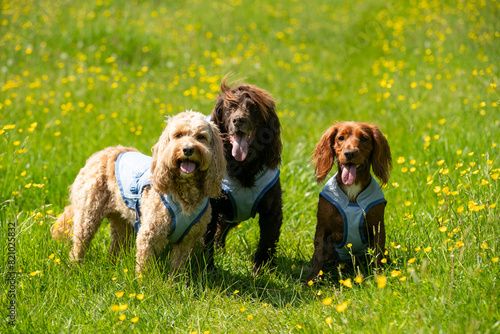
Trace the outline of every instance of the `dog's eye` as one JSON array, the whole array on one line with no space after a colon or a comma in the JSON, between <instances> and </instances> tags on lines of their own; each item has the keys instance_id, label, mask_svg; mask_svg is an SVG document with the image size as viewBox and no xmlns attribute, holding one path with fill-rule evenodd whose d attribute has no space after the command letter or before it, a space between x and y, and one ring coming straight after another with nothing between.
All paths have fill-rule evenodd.
<instances>
[{"instance_id":1,"label":"dog's eye","mask_svg":"<svg viewBox=\"0 0 500 334\"><path fill-rule=\"evenodd\" d=\"M339 141L344 141L345 137L344 139L344 136L340 136L336 139Z\"/></svg>"},{"instance_id":2,"label":"dog's eye","mask_svg":"<svg viewBox=\"0 0 500 334\"><path fill-rule=\"evenodd\" d=\"M202 135L197 135L196 139L201 141L202 140L206 140L207 139L206 136Z\"/></svg>"},{"instance_id":3,"label":"dog's eye","mask_svg":"<svg viewBox=\"0 0 500 334\"><path fill-rule=\"evenodd\" d=\"M176 133L174 136L174 138L179 138L183 137L183 134L181 133Z\"/></svg>"},{"instance_id":4,"label":"dog's eye","mask_svg":"<svg viewBox=\"0 0 500 334\"><path fill-rule=\"evenodd\" d=\"M368 141L368 137L364 136L361 136L360 138L360 142L361 141L363 142Z\"/></svg>"}]
</instances>

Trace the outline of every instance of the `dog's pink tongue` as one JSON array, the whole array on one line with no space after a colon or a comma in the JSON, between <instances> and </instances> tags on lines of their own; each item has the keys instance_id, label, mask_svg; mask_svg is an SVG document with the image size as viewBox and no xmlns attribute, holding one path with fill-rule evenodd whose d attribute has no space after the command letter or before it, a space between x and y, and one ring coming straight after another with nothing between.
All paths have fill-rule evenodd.
<instances>
[{"instance_id":1,"label":"dog's pink tongue","mask_svg":"<svg viewBox=\"0 0 500 334\"><path fill-rule=\"evenodd\" d=\"M342 165L342 182L346 185L351 185L354 183L356 176L356 167L355 165L351 165L347 166L346 165Z\"/></svg>"},{"instance_id":2,"label":"dog's pink tongue","mask_svg":"<svg viewBox=\"0 0 500 334\"><path fill-rule=\"evenodd\" d=\"M195 170L196 166L194 162L190 161L182 161L180 167L182 172L186 173L187 174L191 173Z\"/></svg>"},{"instance_id":3,"label":"dog's pink tongue","mask_svg":"<svg viewBox=\"0 0 500 334\"><path fill-rule=\"evenodd\" d=\"M247 136L243 136L237 133L234 137L232 152L233 157L238 161L243 161L246 159L248 151L248 143Z\"/></svg>"}]
</instances>

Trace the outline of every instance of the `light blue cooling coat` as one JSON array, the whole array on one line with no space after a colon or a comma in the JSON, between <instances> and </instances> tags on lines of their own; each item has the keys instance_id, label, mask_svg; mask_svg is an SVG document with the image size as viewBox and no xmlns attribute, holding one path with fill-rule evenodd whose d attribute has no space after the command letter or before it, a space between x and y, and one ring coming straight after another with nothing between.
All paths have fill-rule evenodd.
<instances>
[{"instance_id":1,"label":"light blue cooling coat","mask_svg":"<svg viewBox=\"0 0 500 334\"><path fill-rule=\"evenodd\" d=\"M256 175L256 180L254 186L251 188L242 187L238 180L227 175L224 178L222 182L222 187L231 202L233 210L233 218L230 222L238 223L246 220L255 217L258 204L267 191L274 185L279 178L280 170L276 169L270 170L266 168L263 171ZM211 122L212 115L207 115L206 120Z\"/></svg>"},{"instance_id":2,"label":"light blue cooling coat","mask_svg":"<svg viewBox=\"0 0 500 334\"><path fill-rule=\"evenodd\" d=\"M135 231L138 232L141 226L140 217L140 201L144 187L151 184L151 168L152 158L141 153L137 152L123 152L118 157L116 161L115 170L116 179L123 199L127 206L136 211L136 220L134 224ZM192 226L197 223L208 208L209 198L205 198L192 214L188 216L182 213L182 209L179 203L175 202L169 193L168 195L160 195L161 200L168 210L171 216L171 230L168 238L170 243L178 243L187 234Z\"/></svg>"},{"instance_id":3,"label":"light blue cooling coat","mask_svg":"<svg viewBox=\"0 0 500 334\"><path fill-rule=\"evenodd\" d=\"M387 203L383 193L379 185L372 176L369 184L357 197L355 202L350 202L347 196L339 186L337 182L336 175L329 179L320 195L337 208L343 217L344 227L344 233L342 243L334 245L338 259L343 262L352 262L351 252L353 256L361 256L365 254L368 248L368 243L365 238L362 230L366 215L372 207L380 203ZM352 244L351 248L346 247L347 244Z\"/></svg>"},{"instance_id":4,"label":"light blue cooling coat","mask_svg":"<svg viewBox=\"0 0 500 334\"><path fill-rule=\"evenodd\" d=\"M222 183L222 187L232 204L233 212L233 218L229 221L237 223L244 221L256 215L257 207L260 201L265 194L276 182L279 178L280 173L280 169L274 169L272 170L266 169L256 175L256 180L254 186L250 188L242 187L238 180L226 175Z\"/></svg>"}]
</instances>

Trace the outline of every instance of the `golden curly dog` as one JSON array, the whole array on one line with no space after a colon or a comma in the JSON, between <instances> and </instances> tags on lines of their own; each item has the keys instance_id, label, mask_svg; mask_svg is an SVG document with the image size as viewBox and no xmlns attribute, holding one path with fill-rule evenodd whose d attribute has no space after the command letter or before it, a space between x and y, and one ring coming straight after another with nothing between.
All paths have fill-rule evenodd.
<instances>
[{"instance_id":1,"label":"golden curly dog","mask_svg":"<svg viewBox=\"0 0 500 334\"><path fill-rule=\"evenodd\" d=\"M213 123L208 122L202 114L191 111L186 111L168 119L166 127L155 146L152 158L141 154L136 149L119 146L107 148L92 155L78 174L70 190L70 205L66 207L64 212L51 228L52 236L57 239L70 235L74 244L70 253L70 260L80 261L104 218L109 219L111 230L111 240L110 255L117 255L136 228L136 272L147 271L155 254L159 254L169 242L173 244L170 267L172 271L181 269L195 246L205 233L211 217L210 197L217 197L220 193L222 179L226 166L219 130Z\"/></svg>"}]
</instances>

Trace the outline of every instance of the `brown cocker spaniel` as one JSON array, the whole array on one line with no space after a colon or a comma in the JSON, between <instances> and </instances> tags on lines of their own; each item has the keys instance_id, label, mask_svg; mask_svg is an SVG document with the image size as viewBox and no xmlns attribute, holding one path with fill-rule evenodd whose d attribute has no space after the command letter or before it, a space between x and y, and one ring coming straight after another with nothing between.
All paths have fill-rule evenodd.
<instances>
[{"instance_id":1,"label":"brown cocker spaniel","mask_svg":"<svg viewBox=\"0 0 500 334\"><path fill-rule=\"evenodd\" d=\"M325 179L336 160L338 172L327 182L320 195L318 204L316 232L314 242L315 249L312 259L312 271L307 281L317 278L326 262L340 262L355 263L356 259L364 257L369 247L375 252L376 267L381 266L385 261L385 238L384 211L386 203L382 190L370 173L371 168L382 184L387 184L392 163L390 149L386 139L377 126L359 122L340 122L329 128L316 145L313 156L317 181L321 182Z\"/></svg>"}]
</instances>

